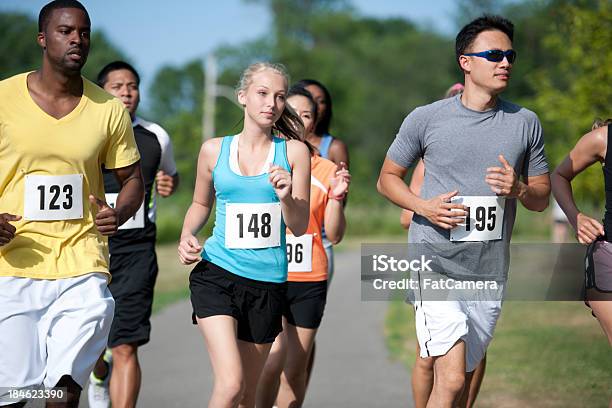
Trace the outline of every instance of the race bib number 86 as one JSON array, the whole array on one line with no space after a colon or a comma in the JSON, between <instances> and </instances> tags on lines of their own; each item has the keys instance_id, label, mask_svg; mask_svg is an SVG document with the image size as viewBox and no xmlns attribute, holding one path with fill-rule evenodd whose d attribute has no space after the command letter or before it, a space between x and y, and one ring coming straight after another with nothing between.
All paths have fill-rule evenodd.
<instances>
[{"instance_id":1,"label":"race bib number 86","mask_svg":"<svg viewBox=\"0 0 612 408\"><path fill-rule=\"evenodd\" d=\"M466 222L457 226L451 230L450 237L450 241L481 241L498 240L502 238L502 230L504 217L505 197L489 196L456 196L451 199L451 203L462 204L468 207L468 214L466 218Z\"/></svg>"},{"instance_id":2,"label":"race bib number 86","mask_svg":"<svg viewBox=\"0 0 612 408\"><path fill-rule=\"evenodd\" d=\"M286 237L287 255L288 261L288 272L312 272L312 254L313 234L305 234L299 237L296 237L291 234L287 234Z\"/></svg>"},{"instance_id":3,"label":"race bib number 86","mask_svg":"<svg viewBox=\"0 0 612 408\"><path fill-rule=\"evenodd\" d=\"M24 219L36 221L66 220L83 218L83 191L82 193L83 177L80 173L73 175L53 176L41 175L25 175L24 203Z\"/></svg>"},{"instance_id":4,"label":"race bib number 86","mask_svg":"<svg viewBox=\"0 0 612 408\"><path fill-rule=\"evenodd\" d=\"M280 246L281 218L281 207L280 203L243 203L241 204L226 204L225 237L225 247L231 249L252 249L274 247Z\"/></svg>"}]
</instances>

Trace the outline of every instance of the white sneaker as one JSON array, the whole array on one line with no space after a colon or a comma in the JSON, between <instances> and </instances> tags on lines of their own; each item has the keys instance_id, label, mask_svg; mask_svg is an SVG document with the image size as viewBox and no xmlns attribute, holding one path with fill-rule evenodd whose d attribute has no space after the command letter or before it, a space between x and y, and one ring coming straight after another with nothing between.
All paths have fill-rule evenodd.
<instances>
[{"instance_id":1,"label":"white sneaker","mask_svg":"<svg viewBox=\"0 0 612 408\"><path fill-rule=\"evenodd\" d=\"M100 379L95 376L93 372L90 374L88 390L88 400L90 408L107 408L110 406L109 383L111 375L112 363L112 355L109 349L107 349L102 359L108 364L108 373L104 379Z\"/></svg>"}]
</instances>

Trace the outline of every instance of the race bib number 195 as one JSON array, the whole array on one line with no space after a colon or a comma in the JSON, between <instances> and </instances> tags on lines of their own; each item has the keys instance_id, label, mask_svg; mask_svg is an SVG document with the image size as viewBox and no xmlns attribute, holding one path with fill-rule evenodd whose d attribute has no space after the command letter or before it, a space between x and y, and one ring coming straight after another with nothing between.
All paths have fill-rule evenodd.
<instances>
[{"instance_id":1,"label":"race bib number 195","mask_svg":"<svg viewBox=\"0 0 612 408\"><path fill-rule=\"evenodd\" d=\"M40 175L25 175L24 202L24 219L35 221L46 221L79 219L83 218L83 175L79 174L72 175L54 176Z\"/></svg>"},{"instance_id":2,"label":"race bib number 195","mask_svg":"<svg viewBox=\"0 0 612 408\"><path fill-rule=\"evenodd\" d=\"M227 203L226 208L225 231L225 247L231 249L252 249L274 247L280 246L281 218L281 207L280 203L251 203L231 204Z\"/></svg>"},{"instance_id":3,"label":"race bib number 195","mask_svg":"<svg viewBox=\"0 0 612 408\"><path fill-rule=\"evenodd\" d=\"M451 230L450 237L450 241L481 241L498 240L502 238L502 230L504 217L505 197L489 196L456 196L451 199L451 203L462 204L468 207L468 215L465 223L460 224Z\"/></svg>"}]
</instances>

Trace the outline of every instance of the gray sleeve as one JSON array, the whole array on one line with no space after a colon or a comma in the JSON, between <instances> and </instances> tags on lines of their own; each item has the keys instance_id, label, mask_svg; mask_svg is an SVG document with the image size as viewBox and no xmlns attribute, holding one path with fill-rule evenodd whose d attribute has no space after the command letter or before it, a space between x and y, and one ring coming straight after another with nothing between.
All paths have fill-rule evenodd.
<instances>
[{"instance_id":1,"label":"gray sleeve","mask_svg":"<svg viewBox=\"0 0 612 408\"><path fill-rule=\"evenodd\" d=\"M405 118L393 142L389 148L387 153L387 157L397 164L405 168L409 168L419 160L423 156L424 136L424 129L425 127L418 107Z\"/></svg>"},{"instance_id":2,"label":"gray sleeve","mask_svg":"<svg viewBox=\"0 0 612 408\"><path fill-rule=\"evenodd\" d=\"M529 147L524 164L523 173L524 176L531 177L540 175L550 172L544 150L544 141L541 123L534 113L530 128L532 133L529 136Z\"/></svg>"}]
</instances>

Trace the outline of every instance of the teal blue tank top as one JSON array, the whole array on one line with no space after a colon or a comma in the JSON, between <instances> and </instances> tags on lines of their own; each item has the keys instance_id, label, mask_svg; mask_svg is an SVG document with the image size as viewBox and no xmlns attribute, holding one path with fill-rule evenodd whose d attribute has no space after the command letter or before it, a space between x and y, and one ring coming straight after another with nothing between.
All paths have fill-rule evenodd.
<instances>
[{"instance_id":1,"label":"teal blue tank top","mask_svg":"<svg viewBox=\"0 0 612 408\"><path fill-rule=\"evenodd\" d=\"M287 262L285 233L286 227L281 213L280 232L280 245L263 248L227 248L226 243L226 206L233 204L248 204L281 203L268 179L268 173L255 176L245 176L235 173L230 166L230 146L234 136L227 136L222 139L222 144L218 159L212 174L214 186L216 193L216 218L212 236L207 240L202 251L202 258L207 260L237 275L254 280L270 282L285 282L287 278ZM237 219L233 217L229 222L234 222L234 226L241 225L240 233L257 235L263 231L265 219ZM273 163L291 172L286 151L286 141L273 136L274 152Z\"/></svg>"}]
</instances>

